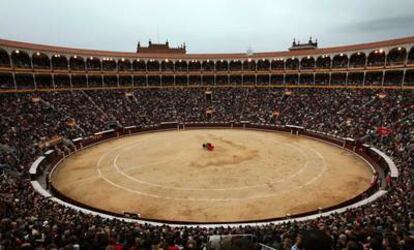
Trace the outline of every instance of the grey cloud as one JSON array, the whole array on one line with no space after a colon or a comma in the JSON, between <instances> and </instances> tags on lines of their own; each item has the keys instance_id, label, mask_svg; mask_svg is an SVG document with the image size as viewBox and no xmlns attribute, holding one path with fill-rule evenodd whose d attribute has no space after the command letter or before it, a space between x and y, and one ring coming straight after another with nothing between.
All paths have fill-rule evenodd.
<instances>
[{"instance_id":1,"label":"grey cloud","mask_svg":"<svg viewBox=\"0 0 414 250\"><path fill-rule=\"evenodd\" d=\"M384 32L399 30L410 30L414 33L414 15L404 15L400 16L388 17L373 19L368 21L364 21L348 24L344 30L348 31L363 32L368 32L372 33L385 31Z\"/></svg>"}]
</instances>

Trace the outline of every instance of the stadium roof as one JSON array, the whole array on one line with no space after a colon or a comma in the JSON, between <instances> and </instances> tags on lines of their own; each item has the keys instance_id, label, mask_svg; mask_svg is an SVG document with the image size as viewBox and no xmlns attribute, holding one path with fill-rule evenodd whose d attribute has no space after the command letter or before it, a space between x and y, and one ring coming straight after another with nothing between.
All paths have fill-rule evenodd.
<instances>
[{"instance_id":1,"label":"stadium roof","mask_svg":"<svg viewBox=\"0 0 414 250\"><path fill-rule=\"evenodd\" d=\"M45 45L22 42L0 39L0 46L33 51L49 53L70 54L81 56L95 56L118 57L148 59L152 58L161 59L185 59L189 60L200 59L237 59L254 58L258 59L265 58L273 58L295 56L320 55L325 54L343 53L356 51L380 49L380 48L401 46L409 44L414 44L414 36L402 38L366 43L333 47L294 51L264 52L260 52L249 55L245 53L226 53L192 54L143 54L132 52L121 52L97 50L93 50Z\"/></svg>"}]
</instances>

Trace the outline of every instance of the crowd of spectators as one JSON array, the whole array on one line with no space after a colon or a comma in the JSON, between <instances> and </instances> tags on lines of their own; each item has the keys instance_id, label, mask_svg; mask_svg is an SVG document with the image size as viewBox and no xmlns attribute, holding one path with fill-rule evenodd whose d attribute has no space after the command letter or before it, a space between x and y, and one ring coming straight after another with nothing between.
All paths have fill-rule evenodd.
<instances>
[{"instance_id":1,"label":"crowd of spectators","mask_svg":"<svg viewBox=\"0 0 414 250\"><path fill-rule=\"evenodd\" d=\"M216 77L211 75L177 76L140 76L122 75L118 76L114 73L113 75L85 74L75 74L71 76L63 73L54 75L44 74L15 73L14 79L12 73L8 72L0 73L0 89L46 89L95 88L93 89L107 87L115 88L119 86L125 88L147 86L147 82L149 87L164 86L195 86L230 85L234 86L245 85L310 85L341 85L364 86L414 86L414 70L406 70L406 72L397 69L395 70L365 72L351 72L348 74L345 72L333 72L332 74L322 73L313 73L261 74L229 75L217 75Z\"/></svg>"},{"instance_id":2,"label":"crowd of spectators","mask_svg":"<svg viewBox=\"0 0 414 250\"><path fill-rule=\"evenodd\" d=\"M211 235L252 234L260 242L279 250L305 249L301 242L309 232L316 231L326 237L330 243L327 249L344 250L370 249L377 250L414 250L414 92L409 90L360 90L338 89L222 88L207 89L202 88L107 90L0 94L0 175L0 249L189 249L203 249ZM379 148L392 158L400 171L400 177L389 187L387 194L370 204L341 213L308 221L294 222L276 225L214 228L157 226L104 219L100 217L82 213L60 205L41 196L32 189L27 173L31 163L46 149L39 146L42 141L53 136L62 136L66 141L107 129L133 125L146 126L168 121L189 122L215 122L248 121L256 123L301 125L307 128L351 138L361 138ZM393 131L389 136L380 137L375 132L377 127L387 127ZM54 145L55 149L60 150L62 146Z\"/></svg>"}]
</instances>

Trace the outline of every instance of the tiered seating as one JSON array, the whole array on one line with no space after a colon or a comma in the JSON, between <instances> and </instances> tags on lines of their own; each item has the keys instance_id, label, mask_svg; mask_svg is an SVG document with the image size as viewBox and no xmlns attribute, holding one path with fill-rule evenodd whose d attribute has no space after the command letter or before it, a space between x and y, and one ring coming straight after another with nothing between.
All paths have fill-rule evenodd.
<instances>
[{"instance_id":1,"label":"tiered seating","mask_svg":"<svg viewBox=\"0 0 414 250\"><path fill-rule=\"evenodd\" d=\"M291 249L299 232L311 229L319 230L329 237L333 249L347 249L351 246L369 249L412 249L414 228L414 192L413 188L414 174L414 114L414 92L407 90L367 90L321 89L227 88L211 89L212 101L206 100L204 88L117 90L0 94L0 132L0 170L2 174L0 189L0 248L6 249L61 248L72 248L80 245L81 249L165 249L169 246L178 245L186 249L201 249L210 234L253 234L261 242L279 249ZM148 125L166 121L194 122L231 120L264 123L300 125L307 128L347 137L358 138L364 137L366 141L386 152L395 162L401 174L389 189L387 195L368 205L314 220L285 224L248 227L204 228L177 227L131 224L115 220L108 220L71 210L42 197L32 189L27 175L28 168L38 155L49 148L39 148L39 142L56 135L71 139L92 134L112 126ZM378 126L392 129L391 135L381 138L374 132ZM61 153L70 145L56 145L52 147ZM206 115L206 109L213 110L211 116Z\"/></svg>"}]
</instances>

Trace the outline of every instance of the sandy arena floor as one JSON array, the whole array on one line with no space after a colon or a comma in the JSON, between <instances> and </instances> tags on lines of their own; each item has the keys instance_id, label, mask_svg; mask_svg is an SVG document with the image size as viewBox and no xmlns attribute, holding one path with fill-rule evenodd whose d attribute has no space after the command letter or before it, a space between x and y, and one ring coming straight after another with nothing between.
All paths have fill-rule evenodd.
<instances>
[{"instance_id":1,"label":"sandy arena floor","mask_svg":"<svg viewBox=\"0 0 414 250\"><path fill-rule=\"evenodd\" d=\"M335 146L305 137L299 137L284 133L234 129L198 129L194 130L159 132L136 135L106 142L80 152L70 157L62 163L54 173L53 181L56 188L71 198L94 207L115 212L138 212L145 218L179 221L220 222L254 220L278 217L307 211L336 204L355 196L369 187L372 171L366 162L354 155ZM213 152L202 150L202 144L206 142L214 143L215 148Z\"/></svg>"}]
</instances>

